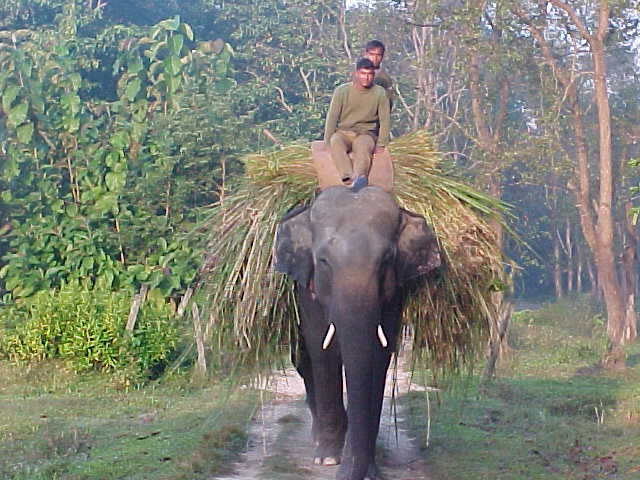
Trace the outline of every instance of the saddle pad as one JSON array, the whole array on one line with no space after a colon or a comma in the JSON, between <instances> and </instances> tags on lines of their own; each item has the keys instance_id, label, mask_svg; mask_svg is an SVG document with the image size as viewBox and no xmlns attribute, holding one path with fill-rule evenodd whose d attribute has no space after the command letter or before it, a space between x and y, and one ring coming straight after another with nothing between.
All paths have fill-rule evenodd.
<instances>
[{"instance_id":1,"label":"saddle pad","mask_svg":"<svg viewBox=\"0 0 640 480\"><path fill-rule=\"evenodd\" d=\"M317 176L320 189L323 190L331 186L339 185L343 184L329 152L325 145L325 141L314 141L312 144L312 153L313 165L316 171ZM384 152L374 155L368 179L370 185L374 185L380 187L387 192L391 192L393 188L393 167L392 158L388 149L385 149Z\"/></svg>"}]
</instances>

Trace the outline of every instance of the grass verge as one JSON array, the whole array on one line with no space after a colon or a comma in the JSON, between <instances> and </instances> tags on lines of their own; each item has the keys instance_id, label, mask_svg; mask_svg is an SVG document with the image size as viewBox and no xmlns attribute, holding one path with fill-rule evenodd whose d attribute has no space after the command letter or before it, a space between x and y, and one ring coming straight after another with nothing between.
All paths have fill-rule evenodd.
<instances>
[{"instance_id":1,"label":"grass verge","mask_svg":"<svg viewBox=\"0 0 640 480\"><path fill-rule=\"evenodd\" d=\"M148 385L142 388L125 391L106 376L95 374L76 375L66 370L59 363L47 363L27 368L0 362L0 478L16 480L62 479L69 480L110 479L199 480L227 471L230 463L246 444L246 427L259 398L249 390L239 392L226 382L198 388L183 378Z\"/></svg>"},{"instance_id":2,"label":"grass verge","mask_svg":"<svg viewBox=\"0 0 640 480\"><path fill-rule=\"evenodd\" d=\"M423 446L424 457L433 470L433 479L580 479L640 479L640 359L640 345L636 343L628 349L628 367L624 372L605 373L596 366L605 346L601 332L602 320L585 302L556 304L534 311L520 312L514 319L510 339L513 350L498 372L498 380L483 386L476 376L450 385L436 398L431 394L431 429L428 448L426 427L427 423L425 393L413 393L404 398L413 432Z\"/></svg>"}]
</instances>

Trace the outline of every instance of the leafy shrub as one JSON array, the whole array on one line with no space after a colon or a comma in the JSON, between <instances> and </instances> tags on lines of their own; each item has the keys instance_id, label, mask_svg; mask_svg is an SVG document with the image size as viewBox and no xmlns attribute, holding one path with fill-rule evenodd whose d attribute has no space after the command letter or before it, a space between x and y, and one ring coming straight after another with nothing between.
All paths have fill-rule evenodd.
<instances>
[{"instance_id":1,"label":"leafy shrub","mask_svg":"<svg viewBox=\"0 0 640 480\"><path fill-rule=\"evenodd\" d=\"M141 306L134 331L128 334L125 328L133 296L127 292L115 292L92 290L77 286L67 286L60 290L39 292L27 301L0 310L0 324L5 324L5 332L0 337L0 352L14 361L36 361L51 358L61 358L67 361L70 367L77 371L93 369L104 371L126 370L147 373L162 366L177 345L177 329L170 306L159 302L149 302Z\"/></svg>"}]
</instances>

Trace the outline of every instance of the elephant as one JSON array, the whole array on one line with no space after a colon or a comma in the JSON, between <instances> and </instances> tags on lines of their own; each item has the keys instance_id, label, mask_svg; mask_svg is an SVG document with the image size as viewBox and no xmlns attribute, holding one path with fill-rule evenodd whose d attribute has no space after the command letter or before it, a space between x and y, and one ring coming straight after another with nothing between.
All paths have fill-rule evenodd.
<instances>
[{"instance_id":1,"label":"elephant","mask_svg":"<svg viewBox=\"0 0 640 480\"><path fill-rule=\"evenodd\" d=\"M367 186L358 190L343 186L333 186L322 191L310 205L290 212L279 222L274 243L274 269L294 279L297 301L301 313L299 343L292 356L297 370L303 378L312 419L312 432L315 448L313 462L318 465L339 465L336 475L337 480L376 479L375 448L378 433L387 372L400 328L403 305L409 291L435 275L442 263L439 243L423 217L400 208L391 194L376 186ZM343 401L343 367L346 378L347 410Z\"/></svg>"}]
</instances>

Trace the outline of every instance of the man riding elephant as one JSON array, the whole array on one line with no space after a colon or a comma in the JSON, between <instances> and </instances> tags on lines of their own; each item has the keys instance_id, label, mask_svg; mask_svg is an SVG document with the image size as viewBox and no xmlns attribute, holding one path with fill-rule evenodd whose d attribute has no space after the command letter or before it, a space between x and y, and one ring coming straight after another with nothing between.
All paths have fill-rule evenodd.
<instances>
[{"instance_id":1,"label":"man riding elephant","mask_svg":"<svg viewBox=\"0 0 640 480\"><path fill-rule=\"evenodd\" d=\"M360 187L368 183L367 179L371 165L371 158L374 153L381 153L388 145L390 133L390 104L384 88L374 84L375 67L372 61L366 58L361 58L356 62L353 81L339 86L334 91L325 124L324 140L331 153L332 158L341 179L345 184Z\"/></svg>"}]
</instances>

